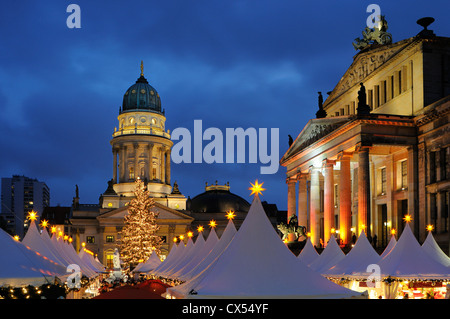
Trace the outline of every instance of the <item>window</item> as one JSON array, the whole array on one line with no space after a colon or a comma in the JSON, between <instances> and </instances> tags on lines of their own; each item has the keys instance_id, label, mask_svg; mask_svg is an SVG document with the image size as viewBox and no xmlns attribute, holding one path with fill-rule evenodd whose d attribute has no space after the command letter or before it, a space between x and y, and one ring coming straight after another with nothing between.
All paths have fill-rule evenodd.
<instances>
[{"instance_id":1,"label":"window","mask_svg":"<svg viewBox=\"0 0 450 319\"><path fill-rule=\"evenodd\" d=\"M447 150L448 149L444 148L440 150L440 180L446 180L447 178L447 155L446 157Z\"/></svg>"},{"instance_id":2,"label":"window","mask_svg":"<svg viewBox=\"0 0 450 319\"><path fill-rule=\"evenodd\" d=\"M94 244L95 242L95 236L87 236L86 238L86 242L89 244Z\"/></svg>"},{"instance_id":3,"label":"window","mask_svg":"<svg viewBox=\"0 0 450 319\"><path fill-rule=\"evenodd\" d=\"M398 74L398 93L401 94L402 92L402 71L399 71Z\"/></svg>"},{"instance_id":4,"label":"window","mask_svg":"<svg viewBox=\"0 0 450 319\"><path fill-rule=\"evenodd\" d=\"M106 238L106 242L109 243L113 243L114 241L114 236L112 235L107 235Z\"/></svg>"},{"instance_id":5,"label":"window","mask_svg":"<svg viewBox=\"0 0 450 319\"><path fill-rule=\"evenodd\" d=\"M381 181L381 195L385 195L386 193L386 180L387 182L386 175L386 168L382 168L380 173Z\"/></svg>"},{"instance_id":6,"label":"window","mask_svg":"<svg viewBox=\"0 0 450 319\"><path fill-rule=\"evenodd\" d=\"M134 175L134 167L130 167L129 170L129 179L133 179L135 178Z\"/></svg>"},{"instance_id":7,"label":"window","mask_svg":"<svg viewBox=\"0 0 450 319\"><path fill-rule=\"evenodd\" d=\"M407 162L406 160L401 162L401 186L402 190L407 189L408 185L407 172Z\"/></svg>"},{"instance_id":8,"label":"window","mask_svg":"<svg viewBox=\"0 0 450 319\"><path fill-rule=\"evenodd\" d=\"M383 104L387 102L387 83L386 81L382 81L381 94L381 100L380 104Z\"/></svg>"},{"instance_id":9,"label":"window","mask_svg":"<svg viewBox=\"0 0 450 319\"><path fill-rule=\"evenodd\" d=\"M435 183L436 181L436 156L435 152L430 152L429 155L429 180L430 183Z\"/></svg>"},{"instance_id":10,"label":"window","mask_svg":"<svg viewBox=\"0 0 450 319\"><path fill-rule=\"evenodd\" d=\"M113 260L114 256L113 253L108 253L106 256L106 268L114 268Z\"/></svg>"},{"instance_id":11,"label":"window","mask_svg":"<svg viewBox=\"0 0 450 319\"><path fill-rule=\"evenodd\" d=\"M339 203L339 186L340 185L336 184L334 186L334 204L335 208L337 208Z\"/></svg>"}]
</instances>

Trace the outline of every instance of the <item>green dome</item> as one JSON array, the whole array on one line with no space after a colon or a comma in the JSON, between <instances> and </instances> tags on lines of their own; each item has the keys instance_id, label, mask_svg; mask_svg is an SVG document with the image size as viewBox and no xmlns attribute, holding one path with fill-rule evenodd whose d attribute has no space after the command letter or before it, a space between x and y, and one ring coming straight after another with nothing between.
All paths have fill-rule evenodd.
<instances>
[{"instance_id":1,"label":"green dome","mask_svg":"<svg viewBox=\"0 0 450 319\"><path fill-rule=\"evenodd\" d=\"M134 111L155 111L161 113L161 102L160 97L157 91L150 85L141 72L141 75L136 82L136 83L129 87L125 93L123 98L123 102L121 112Z\"/></svg>"}]
</instances>

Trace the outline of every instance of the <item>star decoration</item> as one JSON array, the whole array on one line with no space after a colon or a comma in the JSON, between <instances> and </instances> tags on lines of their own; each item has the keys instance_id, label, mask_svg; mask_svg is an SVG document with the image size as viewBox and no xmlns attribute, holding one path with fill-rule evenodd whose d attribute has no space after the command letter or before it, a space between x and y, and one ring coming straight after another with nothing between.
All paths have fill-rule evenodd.
<instances>
[{"instance_id":1,"label":"star decoration","mask_svg":"<svg viewBox=\"0 0 450 319\"><path fill-rule=\"evenodd\" d=\"M191 231L190 230L187 234L187 235L189 238L193 237L193 232Z\"/></svg>"},{"instance_id":2,"label":"star decoration","mask_svg":"<svg viewBox=\"0 0 450 319\"><path fill-rule=\"evenodd\" d=\"M255 184L249 183L253 186L248 189L252 191L250 195L250 196L254 194L257 196L260 194L262 195L262 191L267 190L261 187L264 183L264 182L260 184L258 183L258 179L257 181L256 179Z\"/></svg>"},{"instance_id":3,"label":"star decoration","mask_svg":"<svg viewBox=\"0 0 450 319\"><path fill-rule=\"evenodd\" d=\"M431 231L429 232L433 231L434 227L433 225L427 225L426 229L428 230L426 231Z\"/></svg>"},{"instance_id":4,"label":"star decoration","mask_svg":"<svg viewBox=\"0 0 450 319\"><path fill-rule=\"evenodd\" d=\"M51 233L56 233L57 229L56 226L52 226L51 229Z\"/></svg>"},{"instance_id":5,"label":"star decoration","mask_svg":"<svg viewBox=\"0 0 450 319\"><path fill-rule=\"evenodd\" d=\"M31 221L35 221L37 218L37 213L33 211L31 211L28 216L28 217Z\"/></svg>"},{"instance_id":6,"label":"star decoration","mask_svg":"<svg viewBox=\"0 0 450 319\"><path fill-rule=\"evenodd\" d=\"M44 228L48 227L48 221L46 220L42 220L40 225L43 229Z\"/></svg>"},{"instance_id":7,"label":"star decoration","mask_svg":"<svg viewBox=\"0 0 450 319\"><path fill-rule=\"evenodd\" d=\"M392 229L391 232L392 235L395 235L396 234L396 230L394 229Z\"/></svg>"},{"instance_id":8,"label":"star decoration","mask_svg":"<svg viewBox=\"0 0 450 319\"><path fill-rule=\"evenodd\" d=\"M214 228L218 225L217 224L215 220L211 220L209 224L210 227Z\"/></svg>"},{"instance_id":9,"label":"star decoration","mask_svg":"<svg viewBox=\"0 0 450 319\"><path fill-rule=\"evenodd\" d=\"M234 219L235 215L236 216L234 212L234 211L231 210L227 212L226 217L226 218L230 220L233 219Z\"/></svg>"},{"instance_id":10,"label":"star decoration","mask_svg":"<svg viewBox=\"0 0 450 319\"><path fill-rule=\"evenodd\" d=\"M203 226L199 226L198 225L197 230L199 233L203 231L204 229L204 227Z\"/></svg>"},{"instance_id":11,"label":"star decoration","mask_svg":"<svg viewBox=\"0 0 450 319\"><path fill-rule=\"evenodd\" d=\"M408 223L411 222L412 218L411 215L407 214L409 215L405 215L403 219L404 221Z\"/></svg>"}]
</instances>

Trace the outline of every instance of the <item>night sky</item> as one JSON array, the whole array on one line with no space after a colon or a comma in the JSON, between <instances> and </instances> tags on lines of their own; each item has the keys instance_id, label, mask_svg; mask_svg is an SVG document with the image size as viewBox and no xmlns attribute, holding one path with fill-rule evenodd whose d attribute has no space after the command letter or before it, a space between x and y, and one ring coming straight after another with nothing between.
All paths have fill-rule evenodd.
<instances>
[{"instance_id":1,"label":"night sky","mask_svg":"<svg viewBox=\"0 0 450 319\"><path fill-rule=\"evenodd\" d=\"M352 45L366 25L368 3L377 3L386 17L394 42L414 36L423 29L415 23L420 17L431 16L437 20L429 27L439 36L450 36L449 1L313 1L275 0L243 1L237 0L125 1L22 1L2 2L0 21L0 177L23 175L43 181L50 187L51 205L70 206L78 183L81 203L97 203L112 176L112 153L110 144L124 92L140 77L140 60L144 60L144 73L150 84L159 92L167 119L166 128L171 131L181 126L193 131L194 119L203 120L203 130L210 127L224 128L279 128L279 158L288 149L288 134L296 137L309 119L314 118L317 110L317 91L330 92L350 65L356 52ZM261 199L276 204L280 210L287 210L287 187L285 181L285 168L280 166L277 174L260 175L261 164L171 164L171 181L177 181L181 192L191 198L204 191L205 182L230 183L232 192L251 201L249 187L257 178L267 188ZM67 28L66 21L68 16L67 7L72 2L81 7L81 28Z\"/></svg>"}]
</instances>

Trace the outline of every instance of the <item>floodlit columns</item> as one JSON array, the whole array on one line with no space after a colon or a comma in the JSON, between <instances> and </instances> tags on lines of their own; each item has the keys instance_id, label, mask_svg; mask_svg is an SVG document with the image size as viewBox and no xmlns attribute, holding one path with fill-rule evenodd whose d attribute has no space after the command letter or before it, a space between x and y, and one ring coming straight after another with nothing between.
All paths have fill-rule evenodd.
<instances>
[{"instance_id":1,"label":"floodlit columns","mask_svg":"<svg viewBox=\"0 0 450 319\"><path fill-rule=\"evenodd\" d=\"M368 238L371 234L370 233L370 178L369 157L369 153L370 147L366 146L357 146L358 160L358 222L357 237L364 228Z\"/></svg>"},{"instance_id":2,"label":"floodlit columns","mask_svg":"<svg viewBox=\"0 0 450 319\"><path fill-rule=\"evenodd\" d=\"M154 178L153 173L153 151L154 145L153 143L149 143L147 146L148 156L147 170L148 170L147 176L148 180L152 180Z\"/></svg>"},{"instance_id":3,"label":"floodlit columns","mask_svg":"<svg viewBox=\"0 0 450 319\"><path fill-rule=\"evenodd\" d=\"M322 163L324 179L324 245L327 245L331 235L331 228L334 228L334 175L333 168L334 170L335 161L325 159Z\"/></svg>"},{"instance_id":4,"label":"floodlit columns","mask_svg":"<svg viewBox=\"0 0 450 319\"><path fill-rule=\"evenodd\" d=\"M287 221L288 223L291 216L296 214L296 197L295 192L296 184L296 180L291 178L286 178L286 182L288 186L288 204Z\"/></svg>"},{"instance_id":5,"label":"floodlit columns","mask_svg":"<svg viewBox=\"0 0 450 319\"><path fill-rule=\"evenodd\" d=\"M310 188L310 225L309 229L311 241L314 246L319 246L320 228L319 229L320 211L320 180L319 175L321 172L321 168L319 167L310 166L309 172L311 177Z\"/></svg>"},{"instance_id":6,"label":"floodlit columns","mask_svg":"<svg viewBox=\"0 0 450 319\"><path fill-rule=\"evenodd\" d=\"M118 166L117 162L118 150L117 148L113 148L112 153L113 151L113 182L116 183L117 183L117 170Z\"/></svg>"},{"instance_id":7,"label":"floodlit columns","mask_svg":"<svg viewBox=\"0 0 450 319\"><path fill-rule=\"evenodd\" d=\"M307 180L308 174L302 173L300 171L297 175L298 187L298 224L302 226L306 226L307 224L307 209L308 205L307 190Z\"/></svg>"},{"instance_id":8,"label":"floodlit columns","mask_svg":"<svg viewBox=\"0 0 450 319\"><path fill-rule=\"evenodd\" d=\"M351 244L351 208L352 204L351 199L351 169L350 162L352 155L351 153L341 152L338 156L338 160L340 163L339 186L339 232L340 238L344 245Z\"/></svg>"}]
</instances>

